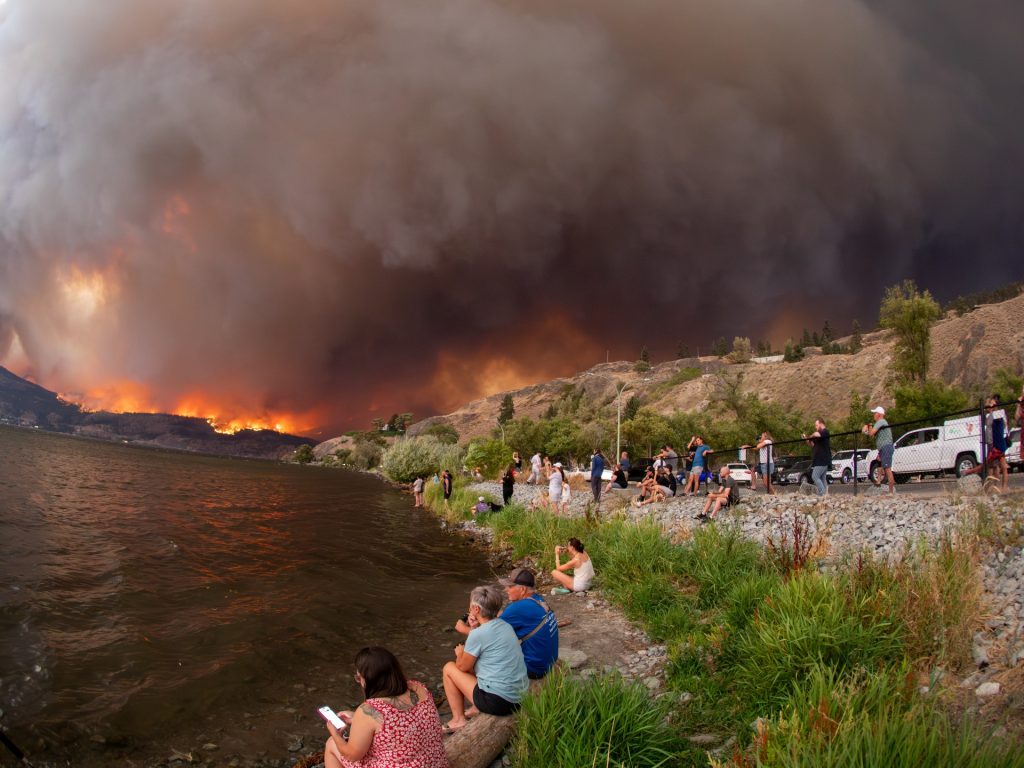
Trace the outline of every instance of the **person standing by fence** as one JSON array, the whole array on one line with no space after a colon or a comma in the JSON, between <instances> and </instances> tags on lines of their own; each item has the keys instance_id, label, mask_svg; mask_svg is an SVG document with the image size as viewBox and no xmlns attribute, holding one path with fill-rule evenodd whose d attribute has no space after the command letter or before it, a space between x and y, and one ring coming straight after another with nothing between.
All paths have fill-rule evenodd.
<instances>
[{"instance_id":1,"label":"person standing by fence","mask_svg":"<svg viewBox=\"0 0 1024 768\"><path fill-rule=\"evenodd\" d=\"M815 422L816 431L810 435L801 435L812 448L812 463L811 478L817 489L817 496L822 497L827 494L826 474L831 465L832 457L829 432L824 421L819 417Z\"/></svg>"},{"instance_id":2,"label":"person standing by fence","mask_svg":"<svg viewBox=\"0 0 1024 768\"><path fill-rule=\"evenodd\" d=\"M871 410L874 426L865 424L861 430L865 434L875 438L880 465L886 477L890 494L895 494L895 481L892 466L894 447L891 428L885 418L886 412L883 406L877 406ZM872 476L871 481L876 487L880 487L881 483Z\"/></svg>"},{"instance_id":3,"label":"person standing by fence","mask_svg":"<svg viewBox=\"0 0 1024 768\"><path fill-rule=\"evenodd\" d=\"M605 460L599 448L594 448L592 454L590 472L590 480L593 499L596 504L600 504L601 493L602 489L602 477L605 466Z\"/></svg>"},{"instance_id":4,"label":"person standing by fence","mask_svg":"<svg viewBox=\"0 0 1024 768\"><path fill-rule=\"evenodd\" d=\"M758 441L754 447L759 451L752 490L756 488L756 478L759 474L764 480L766 494L774 495L776 493L772 485L772 477L775 470L773 448L773 439L771 434L766 430L761 435Z\"/></svg>"}]
</instances>

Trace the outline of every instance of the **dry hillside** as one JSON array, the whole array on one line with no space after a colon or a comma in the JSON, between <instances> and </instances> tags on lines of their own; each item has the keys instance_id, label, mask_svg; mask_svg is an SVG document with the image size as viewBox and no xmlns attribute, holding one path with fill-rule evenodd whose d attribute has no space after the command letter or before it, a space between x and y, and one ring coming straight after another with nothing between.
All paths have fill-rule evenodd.
<instances>
[{"instance_id":1,"label":"dry hillside","mask_svg":"<svg viewBox=\"0 0 1024 768\"><path fill-rule=\"evenodd\" d=\"M827 419L846 416L851 392L869 395L873 402L888 403L887 381L893 344L890 333L879 331L864 336L864 348L856 355L819 355L812 348L805 359L797 363L727 364L713 356L660 363L644 374L633 372L633 362L604 363L573 377L557 379L512 391L516 416L539 417L569 384L583 387L588 395L613 406L618 386L628 384L623 399L639 394L647 405L662 413L705 408L721 375L743 375L742 390L758 394L763 399L791 405L810 415L821 414ZM1024 294L1008 301L980 307L960 318L952 314L933 325L930 375L968 388L984 382L993 370L1005 366L1019 373L1024 367ZM503 392L472 402L449 414L427 419L411 427L410 434L415 434L434 421L445 421L457 429L462 439L489 434L494 427ZM674 386L667 384L673 375L685 367L699 367L704 375Z\"/></svg>"}]
</instances>

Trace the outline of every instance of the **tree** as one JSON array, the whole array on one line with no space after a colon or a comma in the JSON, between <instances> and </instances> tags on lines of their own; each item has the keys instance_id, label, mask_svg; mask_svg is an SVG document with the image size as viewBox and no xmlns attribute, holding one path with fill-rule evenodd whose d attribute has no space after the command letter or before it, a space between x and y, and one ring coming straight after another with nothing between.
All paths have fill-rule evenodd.
<instances>
[{"instance_id":1,"label":"tree","mask_svg":"<svg viewBox=\"0 0 1024 768\"><path fill-rule=\"evenodd\" d=\"M887 289L880 308L880 327L894 331L896 338L894 354L894 370L900 380L908 382L924 382L927 376L930 348L930 325L941 316L941 308L928 291L921 292L912 280L907 280L900 284L892 286Z\"/></svg>"},{"instance_id":2,"label":"tree","mask_svg":"<svg viewBox=\"0 0 1024 768\"><path fill-rule=\"evenodd\" d=\"M803 359L804 357L803 347L799 345L794 345L791 339L788 339L785 346L783 357L784 362L795 362Z\"/></svg>"},{"instance_id":3,"label":"tree","mask_svg":"<svg viewBox=\"0 0 1024 768\"><path fill-rule=\"evenodd\" d=\"M627 401L623 408L621 417L623 421L631 419L637 414L642 404L640 397L636 395L632 395Z\"/></svg>"},{"instance_id":4,"label":"tree","mask_svg":"<svg viewBox=\"0 0 1024 768\"><path fill-rule=\"evenodd\" d=\"M497 419L498 424L505 425L514 418L515 411L513 397L511 393L506 393L501 402Z\"/></svg>"},{"instance_id":5,"label":"tree","mask_svg":"<svg viewBox=\"0 0 1024 768\"><path fill-rule=\"evenodd\" d=\"M466 454L465 459L467 467L474 471L478 468L485 477L497 478L501 470L511 461L512 449L499 439L491 439L475 438L470 441Z\"/></svg>"},{"instance_id":6,"label":"tree","mask_svg":"<svg viewBox=\"0 0 1024 768\"><path fill-rule=\"evenodd\" d=\"M729 352L728 343L724 337L720 337L712 344L712 354L718 357L723 357Z\"/></svg>"},{"instance_id":7,"label":"tree","mask_svg":"<svg viewBox=\"0 0 1024 768\"><path fill-rule=\"evenodd\" d=\"M641 350L639 359L634 366L634 371L638 373L645 373L651 369L650 357L648 349L645 344Z\"/></svg>"},{"instance_id":8,"label":"tree","mask_svg":"<svg viewBox=\"0 0 1024 768\"><path fill-rule=\"evenodd\" d=\"M851 331L851 338L848 350L850 354L857 354L863 347L863 339L860 325L858 320L854 319L852 324Z\"/></svg>"},{"instance_id":9,"label":"tree","mask_svg":"<svg viewBox=\"0 0 1024 768\"><path fill-rule=\"evenodd\" d=\"M810 333L807 328L804 327L799 347L805 347L814 346L813 341Z\"/></svg>"},{"instance_id":10,"label":"tree","mask_svg":"<svg viewBox=\"0 0 1024 768\"><path fill-rule=\"evenodd\" d=\"M749 362L752 355L752 351L750 339L745 337L735 337L733 343L731 352L729 358L732 362L739 363Z\"/></svg>"},{"instance_id":11,"label":"tree","mask_svg":"<svg viewBox=\"0 0 1024 768\"><path fill-rule=\"evenodd\" d=\"M896 387L894 391L894 406L891 413L887 413L886 417L891 423L918 422L907 426L903 431L920 427L941 425L949 417L948 414L968 409L969 399L966 393L957 387L933 380L923 382L907 383Z\"/></svg>"},{"instance_id":12,"label":"tree","mask_svg":"<svg viewBox=\"0 0 1024 768\"><path fill-rule=\"evenodd\" d=\"M825 320L821 334L820 338L823 344L832 342L834 339L834 334L831 328L828 320Z\"/></svg>"},{"instance_id":13,"label":"tree","mask_svg":"<svg viewBox=\"0 0 1024 768\"><path fill-rule=\"evenodd\" d=\"M424 436L432 436L440 442L444 444L451 445L457 444L459 439L459 432L451 425L444 422L434 422L420 432Z\"/></svg>"},{"instance_id":14,"label":"tree","mask_svg":"<svg viewBox=\"0 0 1024 768\"><path fill-rule=\"evenodd\" d=\"M304 444L297 449L293 454L293 460L301 464L307 464L313 461L315 458L312 447L308 444Z\"/></svg>"},{"instance_id":15,"label":"tree","mask_svg":"<svg viewBox=\"0 0 1024 768\"><path fill-rule=\"evenodd\" d=\"M644 345L641 350L639 358L642 362L650 363L650 357L648 349L646 345Z\"/></svg>"},{"instance_id":16,"label":"tree","mask_svg":"<svg viewBox=\"0 0 1024 768\"><path fill-rule=\"evenodd\" d=\"M680 341L677 347L677 357L681 359L686 358L690 356L690 350L687 344L681 341Z\"/></svg>"},{"instance_id":17,"label":"tree","mask_svg":"<svg viewBox=\"0 0 1024 768\"><path fill-rule=\"evenodd\" d=\"M622 432L626 442L635 448L645 450L647 456L653 455L653 449L655 445L659 446L672 440L672 430L666 418L647 408L641 408L633 418L622 424Z\"/></svg>"}]
</instances>

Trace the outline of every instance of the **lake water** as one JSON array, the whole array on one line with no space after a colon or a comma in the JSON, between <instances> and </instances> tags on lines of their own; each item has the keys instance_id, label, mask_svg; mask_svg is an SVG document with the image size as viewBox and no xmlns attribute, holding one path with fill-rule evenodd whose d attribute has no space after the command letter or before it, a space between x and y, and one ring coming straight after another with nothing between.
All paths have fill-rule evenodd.
<instances>
[{"instance_id":1,"label":"lake water","mask_svg":"<svg viewBox=\"0 0 1024 768\"><path fill-rule=\"evenodd\" d=\"M352 657L363 644L383 644L396 652L410 675L435 683L456 639L446 629L464 609L469 589L491 577L483 552L441 531L431 515L412 508L412 499L370 477L348 472L155 451L0 427L0 723L31 760L69 760L76 765L150 765L165 761L176 752L224 765L234 756L286 760L301 742L303 754L321 746L326 733L315 711L322 703L345 709L360 701L352 677Z\"/></svg>"}]
</instances>

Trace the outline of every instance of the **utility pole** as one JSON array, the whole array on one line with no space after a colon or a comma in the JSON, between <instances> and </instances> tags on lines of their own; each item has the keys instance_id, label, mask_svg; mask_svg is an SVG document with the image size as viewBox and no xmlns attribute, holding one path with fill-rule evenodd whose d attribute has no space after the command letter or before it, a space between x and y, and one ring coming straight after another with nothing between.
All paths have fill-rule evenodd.
<instances>
[{"instance_id":1,"label":"utility pole","mask_svg":"<svg viewBox=\"0 0 1024 768\"><path fill-rule=\"evenodd\" d=\"M617 435L615 459L616 463L621 455L621 396L624 390L629 386L628 382L624 382L617 390Z\"/></svg>"}]
</instances>

